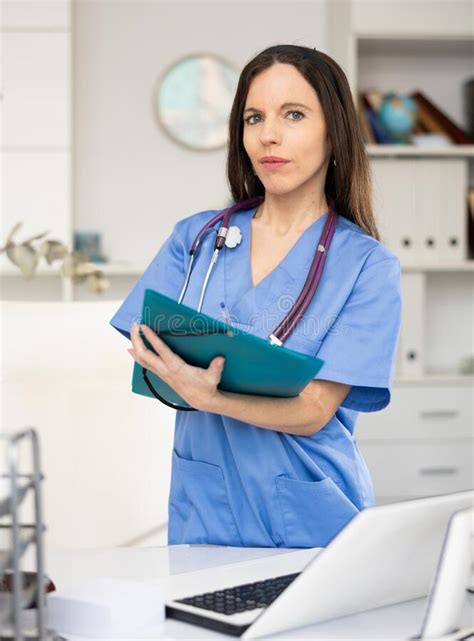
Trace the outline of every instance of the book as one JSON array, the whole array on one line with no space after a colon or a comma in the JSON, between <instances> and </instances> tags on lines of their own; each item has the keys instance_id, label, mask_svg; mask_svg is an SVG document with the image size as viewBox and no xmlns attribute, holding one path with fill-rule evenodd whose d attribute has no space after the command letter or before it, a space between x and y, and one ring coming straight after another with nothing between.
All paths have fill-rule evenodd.
<instances>
[{"instance_id":1,"label":"book","mask_svg":"<svg viewBox=\"0 0 474 641\"><path fill-rule=\"evenodd\" d=\"M467 80L464 86L464 108L466 117L467 127L468 134L470 135L471 139L474 139L474 78L470 78L472 79Z\"/></svg>"},{"instance_id":2,"label":"book","mask_svg":"<svg viewBox=\"0 0 474 641\"><path fill-rule=\"evenodd\" d=\"M420 119L432 133L444 133L451 139L454 144L472 144L473 140L466 131L462 129L420 91L416 91L411 94L412 99L417 103L420 115Z\"/></svg>"},{"instance_id":3,"label":"book","mask_svg":"<svg viewBox=\"0 0 474 641\"><path fill-rule=\"evenodd\" d=\"M362 100L364 108L364 112L375 139L375 142L379 144L392 144L395 142L391 136L386 132L380 123L378 118L377 111L373 108L372 104L365 93L362 93Z\"/></svg>"},{"instance_id":4,"label":"book","mask_svg":"<svg viewBox=\"0 0 474 641\"><path fill-rule=\"evenodd\" d=\"M468 255L469 259L474 259L474 187L470 187L468 191L467 206L468 212L467 229L467 233Z\"/></svg>"},{"instance_id":5,"label":"book","mask_svg":"<svg viewBox=\"0 0 474 641\"><path fill-rule=\"evenodd\" d=\"M361 93L358 94L357 108L358 116L363 138L365 143L372 144L377 143L366 116L364 105Z\"/></svg>"}]
</instances>

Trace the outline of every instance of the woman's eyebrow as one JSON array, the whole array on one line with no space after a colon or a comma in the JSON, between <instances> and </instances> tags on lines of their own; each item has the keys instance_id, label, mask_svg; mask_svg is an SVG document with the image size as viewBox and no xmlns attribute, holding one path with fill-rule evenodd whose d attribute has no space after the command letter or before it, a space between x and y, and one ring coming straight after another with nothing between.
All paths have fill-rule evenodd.
<instances>
[{"instance_id":1,"label":"woman's eyebrow","mask_svg":"<svg viewBox=\"0 0 474 641\"><path fill-rule=\"evenodd\" d=\"M293 102L286 102L288 103L283 103L280 108L283 109L289 107L298 106L296 107L301 107L308 110L309 111L311 111L311 109L305 105L301 103ZM245 113L248 111L261 111L257 109L252 107L249 107L245 109L243 113Z\"/></svg>"}]
</instances>

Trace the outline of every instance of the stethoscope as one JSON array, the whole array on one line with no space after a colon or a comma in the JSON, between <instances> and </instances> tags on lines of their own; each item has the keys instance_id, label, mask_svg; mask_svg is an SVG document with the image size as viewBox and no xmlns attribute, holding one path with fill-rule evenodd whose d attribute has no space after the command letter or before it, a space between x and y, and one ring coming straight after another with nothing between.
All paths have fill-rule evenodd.
<instances>
[{"instance_id":1,"label":"stethoscope","mask_svg":"<svg viewBox=\"0 0 474 641\"><path fill-rule=\"evenodd\" d=\"M324 266L326 257L337 223L337 215L331 202L329 213L324 225L307 278L297 300L290 310L268 338L271 344L281 346L292 332L312 301L320 281ZM233 214L241 210L247 210L259 205L264 200L263 196L254 198L239 202L215 215L199 232L194 241L189 252L190 258L182 290L178 299L178 303L182 302L188 286L198 248L204 235L218 222L222 221L217 233L212 256L201 289L197 311L200 312L213 267L216 263L221 250L225 246L232 248L238 245L241 241L242 236L238 227L234 226L229 227L229 223ZM158 393L148 376L146 368L142 367L142 374L145 382L153 396L165 404L174 409L185 411L196 411L196 409L188 406L182 406L168 400Z\"/></svg>"},{"instance_id":2,"label":"stethoscope","mask_svg":"<svg viewBox=\"0 0 474 641\"><path fill-rule=\"evenodd\" d=\"M321 278L327 254L337 223L337 214L331 202L329 213L319 240L312 263L305 282L297 300L284 318L268 338L272 344L282 346L308 308L315 294ZM188 286L197 251L203 237L217 222L222 221L215 240L213 253L204 279L200 294L197 310L200 313L211 274L219 256L221 249L225 246L232 248L240 243L242 237L238 226L229 226L232 215L238 211L250 209L261 204L264 199L263 195L254 198L241 201L215 215L198 233L189 251L190 258L182 290L178 299L178 303L182 302Z\"/></svg>"}]
</instances>

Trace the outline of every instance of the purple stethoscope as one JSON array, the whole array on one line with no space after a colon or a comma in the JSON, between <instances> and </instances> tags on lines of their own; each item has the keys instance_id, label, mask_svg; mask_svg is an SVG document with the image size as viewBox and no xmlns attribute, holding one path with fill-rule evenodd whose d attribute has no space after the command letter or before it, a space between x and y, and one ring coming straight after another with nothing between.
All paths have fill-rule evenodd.
<instances>
[{"instance_id":1,"label":"purple stethoscope","mask_svg":"<svg viewBox=\"0 0 474 641\"><path fill-rule=\"evenodd\" d=\"M323 270L327 253L337 224L337 214L331 202L328 216L325 222L312 263L305 282L298 298L290 310L268 338L271 343L276 345L281 346L290 335L310 304L316 292ZM263 195L254 198L241 201L216 215L200 230L193 243L189 252L190 260L183 287L178 300L181 303L187 289L197 250L202 238L218 221L222 221L217 233L213 254L201 290L197 311L200 312L211 273L223 246L234 247L241 242L240 230L235 226L229 227L229 223L233 214L241 210L247 210L261 204L264 199Z\"/></svg>"}]
</instances>

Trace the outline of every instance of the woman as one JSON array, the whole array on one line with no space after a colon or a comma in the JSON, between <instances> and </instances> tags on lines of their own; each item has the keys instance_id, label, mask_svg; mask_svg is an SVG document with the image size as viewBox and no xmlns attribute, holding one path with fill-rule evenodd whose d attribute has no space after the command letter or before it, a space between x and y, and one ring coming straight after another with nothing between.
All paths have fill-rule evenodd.
<instances>
[{"instance_id":1,"label":"woman","mask_svg":"<svg viewBox=\"0 0 474 641\"><path fill-rule=\"evenodd\" d=\"M147 286L177 300L185 277L190 247L197 233L219 210L201 211L181 220L110 322L132 340L131 357L167 382L197 412L177 411L169 504L168 544L199 543L263 547L323 547L361 510L374 504L373 485L353 434L358 411L376 411L388 406L400 325L400 261L379 240L372 210L369 165L350 90L344 72L328 55L306 47L280 44L260 52L242 71L231 112L227 172L233 199L237 202L262 195L262 203L235 214L231 224L239 226L243 240L234 248L225 247L211 278L201 312L222 318L222 302L234 325L267 339L297 298L305 281L332 202L339 217L316 295L284 346L322 358L325 363L313 381L295 398L279 398L229 393L218 389L225 359L217 356L206 369L188 365L151 330L142 330L158 355L146 349L134 320L139 319L144 291ZM204 238L183 303L196 309L216 236L210 233Z\"/></svg>"}]
</instances>

